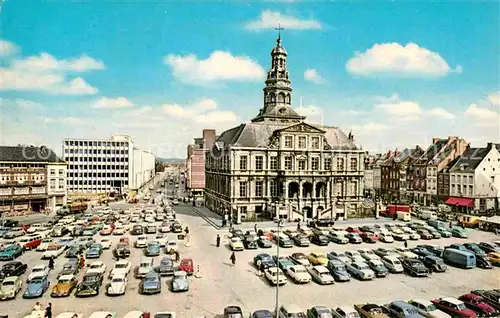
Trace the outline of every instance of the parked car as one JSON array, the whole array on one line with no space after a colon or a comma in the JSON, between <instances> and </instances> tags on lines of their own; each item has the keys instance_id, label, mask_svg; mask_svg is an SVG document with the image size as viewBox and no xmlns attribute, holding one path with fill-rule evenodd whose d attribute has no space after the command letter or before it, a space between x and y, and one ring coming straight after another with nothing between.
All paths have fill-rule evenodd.
<instances>
[{"instance_id":1,"label":"parked car","mask_svg":"<svg viewBox=\"0 0 500 318\"><path fill-rule=\"evenodd\" d=\"M127 275L130 273L131 269L131 262L126 260L121 259L116 262L110 272L109 277L109 278L113 278L116 274L120 274L122 273L126 275Z\"/></svg>"},{"instance_id":2,"label":"parked car","mask_svg":"<svg viewBox=\"0 0 500 318\"><path fill-rule=\"evenodd\" d=\"M257 242L258 246L262 248L270 248L272 247L272 243L267 236L259 236L259 238Z\"/></svg>"},{"instance_id":3,"label":"parked car","mask_svg":"<svg viewBox=\"0 0 500 318\"><path fill-rule=\"evenodd\" d=\"M322 306L315 306L306 310L307 317L314 318L328 318L332 317L332 310L326 307Z\"/></svg>"},{"instance_id":4,"label":"parked car","mask_svg":"<svg viewBox=\"0 0 500 318\"><path fill-rule=\"evenodd\" d=\"M469 293L463 295L458 298L461 301L463 301L467 308L471 309L482 317L498 317L499 311L489 304L488 304L484 298L476 294Z\"/></svg>"},{"instance_id":5,"label":"parked car","mask_svg":"<svg viewBox=\"0 0 500 318\"><path fill-rule=\"evenodd\" d=\"M103 276L98 272L87 272L83 277L81 282L77 286L75 294L76 297L83 297L98 296L103 280Z\"/></svg>"},{"instance_id":6,"label":"parked car","mask_svg":"<svg viewBox=\"0 0 500 318\"><path fill-rule=\"evenodd\" d=\"M150 257L159 256L161 251L161 248L158 242L154 241L149 243L144 251L144 253L145 255Z\"/></svg>"},{"instance_id":7,"label":"parked car","mask_svg":"<svg viewBox=\"0 0 500 318\"><path fill-rule=\"evenodd\" d=\"M360 235L363 241L363 242L370 243L375 243L379 241L379 236L372 232L364 232Z\"/></svg>"},{"instance_id":8,"label":"parked car","mask_svg":"<svg viewBox=\"0 0 500 318\"><path fill-rule=\"evenodd\" d=\"M354 305L355 310L358 312L361 317L366 318L389 318L389 317L385 312L385 310L380 306L375 304L371 304L370 303L366 304L358 304Z\"/></svg>"},{"instance_id":9,"label":"parked car","mask_svg":"<svg viewBox=\"0 0 500 318\"><path fill-rule=\"evenodd\" d=\"M412 318L424 318L424 316L419 313L415 307L411 305L406 302L400 300L396 300L385 306L388 310L388 312L391 317Z\"/></svg>"},{"instance_id":10,"label":"parked car","mask_svg":"<svg viewBox=\"0 0 500 318\"><path fill-rule=\"evenodd\" d=\"M188 276L193 275L194 271L194 264L192 259L190 258L183 258L180 262L179 266L179 270L182 271L186 272Z\"/></svg>"},{"instance_id":11,"label":"parked car","mask_svg":"<svg viewBox=\"0 0 500 318\"><path fill-rule=\"evenodd\" d=\"M383 263L379 260L370 260L365 263L374 271L376 277L385 277L387 276L389 271L388 270Z\"/></svg>"},{"instance_id":12,"label":"parked car","mask_svg":"<svg viewBox=\"0 0 500 318\"><path fill-rule=\"evenodd\" d=\"M60 271L57 276L58 280L61 276L68 275L72 275L76 276L79 273L80 267L78 260L77 262L69 262L65 263Z\"/></svg>"},{"instance_id":13,"label":"parked car","mask_svg":"<svg viewBox=\"0 0 500 318\"><path fill-rule=\"evenodd\" d=\"M142 257L138 267L137 268L136 273L136 277L138 278L142 278L146 276L146 274L152 271L153 271L153 260L152 258L144 257Z\"/></svg>"},{"instance_id":14,"label":"parked car","mask_svg":"<svg viewBox=\"0 0 500 318\"><path fill-rule=\"evenodd\" d=\"M305 266L301 265L295 265L288 267L285 269L285 273L291 278L293 282L300 284L302 284L309 283L312 279L311 275L310 274L307 270Z\"/></svg>"},{"instance_id":15,"label":"parked car","mask_svg":"<svg viewBox=\"0 0 500 318\"><path fill-rule=\"evenodd\" d=\"M468 238L468 234L466 230L458 227L454 227L451 232L451 233L453 237L462 238Z\"/></svg>"},{"instance_id":16,"label":"parked car","mask_svg":"<svg viewBox=\"0 0 500 318\"><path fill-rule=\"evenodd\" d=\"M425 266L432 272L444 272L447 270L447 266L446 266L441 258L431 255L433 256L425 256L420 258L420 259Z\"/></svg>"},{"instance_id":17,"label":"parked car","mask_svg":"<svg viewBox=\"0 0 500 318\"><path fill-rule=\"evenodd\" d=\"M0 271L0 281L4 280L6 277L17 276L19 277L25 273L27 269L27 264L25 264L19 261L10 261L12 262L5 263L2 267Z\"/></svg>"},{"instance_id":18,"label":"parked car","mask_svg":"<svg viewBox=\"0 0 500 318\"><path fill-rule=\"evenodd\" d=\"M327 236L317 234L313 234L311 238L311 243L313 243L319 246L326 246L329 244L330 240Z\"/></svg>"},{"instance_id":19,"label":"parked car","mask_svg":"<svg viewBox=\"0 0 500 318\"><path fill-rule=\"evenodd\" d=\"M302 265L306 267L311 266L311 264L308 258L305 254L301 253L292 253L290 257L290 258L295 264Z\"/></svg>"},{"instance_id":20,"label":"parked car","mask_svg":"<svg viewBox=\"0 0 500 318\"><path fill-rule=\"evenodd\" d=\"M346 268L350 275L360 280L371 280L375 278L375 274L366 263L361 262L357 262L355 263L348 263L346 264Z\"/></svg>"},{"instance_id":21,"label":"parked car","mask_svg":"<svg viewBox=\"0 0 500 318\"><path fill-rule=\"evenodd\" d=\"M0 284L0 300L14 299L20 291L22 289L23 283L22 279L18 276L9 276L4 279Z\"/></svg>"},{"instance_id":22,"label":"parked car","mask_svg":"<svg viewBox=\"0 0 500 318\"><path fill-rule=\"evenodd\" d=\"M159 266L157 267L157 271L160 275L161 276L172 276L174 273L174 264L172 259L168 257L164 257L160 262Z\"/></svg>"},{"instance_id":23,"label":"parked car","mask_svg":"<svg viewBox=\"0 0 500 318\"><path fill-rule=\"evenodd\" d=\"M403 273L404 269L398 257L392 256L383 256L381 260L382 262L391 273Z\"/></svg>"},{"instance_id":24,"label":"parked car","mask_svg":"<svg viewBox=\"0 0 500 318\"><path fill-rule=\"evenodd\" d=\"M287 279L285 275L282 270L277 267L270 267L265 270L264 273L265 278L268 280L271 285L282 285L286 284L287 280Z\"/></svg>"},{"instance_id":25,"label":"parked car","mask_svg":"<svg viewBox=\"0 0 500 318\"><path fill-rule=\"evenodd\" d=\"M272 257L268 254L259 254L254 257L253 262L256 267L260 269L261 267L264 269L266 269L270 267L275 267L276 265Z\"/></svg>"},{"instance_id":26,"label":"parked car","mask_svg":"<svg viewBox=\"0 0 500 318\"><path fill-rule=\"evenodd\" d=\"M422 315L426 317L433 318L451 318L451 316L440 310L432 303L430 301L421 299L414 299L407 302L415 308Z\"/></svg>"},{"instance_id":27,"label":"parked car","mask_svg":"<svg viewBox=\"0 0 500 318\"><path fill-rule=\"evenodd\" d=\"M0 251L0 261L13 260L22 255L23 253L23 248L20 246L16 244L12 244L12 245L7 246L4 250Z\"/></svg>"},{"instance_id":28,"label":"parked car","mask_svg":"<svg viewBox=\"0 0 500 318\"><path fill-rule=\"evenodd\" d=\"M487 255L488 259L493 266L500 266L500 253L488 253Z\"/></svg>"},{"instance_id":29,"label":"parked car","mask_svg":"<svg viewBox=\"0 0 500 318\"><path fill-rule=\"evenodd\" d=\"M57 283L53 288L51 293L51 297L65 297L69 296L76 287L78 283L76 276L74 275L68 274L70 275L63 275L59 277Z\"/></svg>"},{"instance_id":30,"label":"parked car","mask_svg":"<svg viewBox=\"0 0 500 318\"><path fill-rule=\"evenodd\" d=\"M495 244L486 242L481 242L477 245L486 253L499 253L500 251L500 247Z\"/></svg>"},{"instance_id":31,"label":"parked car","mask_svg":"<svg viewBox=\"0 0 500 318\"><path fill-rule=\"evenodd\" d=\"M346 236L346 237L349 241L349 243L357 244L361 244L363 241L359 234L355 233L348 233Z\"/></svg>"},{"instance_id":32,"label":"parked car","mask_svg":"<svg viewBox=\"0 0 500 318\"><path fill-rule=\"evenodd\" d=\"M470 292L472 293L481 296L485 301L486 302L498 310L500 310L500 290L474 290Z\"/></svg>"},{"instance_id":33,"label":"parked car","mask_svg":"<svg viewBox=\"0 0 500 318\"><path fill-rule=\"evenodd\" d=\"M327 236L330 240L332 242L339 244L347 244L349 243L349 239L346 237L347 233L348 232L340 231L335 231L331 230Z\"/></svg>"},{"instance_id":34,"label":"parked car","mask_svg":"<svg viewBox=\"0 0 500 318\"><path fill-rule=\"evenodd\" d=\"M240 251L244 250L244 246L242 241L241 238L237 237L234 237L230 239L230 243L229 243L231 250L236 251Z\"/></svg>"},{"instance_id":35,"label":"parked car","mask_svg":"<svg viewBox=\"0 0 500 318\"><path fill-rule=\"evenodd\" d=\"M229 306L224 308L224 318L243 318L243 314L242 309L238 306Z\"/></svg>"},{"instance_id":36,"label":"parked car","mask_svg":"<svg viewBox=\"0 0 500 318\"><path fill-rule=\"evenodd\" d=\"M324 253L318 252L311 252L307 258L312 265L325 265L328 263L328 259L326 255Z\"/></svg>"},{"instance_id":37,"label":"parked car","mask_svg":"<svg viewBox=\"0 0 500 318\"><path fill-rule=\"evenodd\" d=\"M156 294L161 292L161 277L158 273L152 272L147 273L139 285L139 290L141 294Z\"/></svg>"},{"instance_id":38,"label":"parked car","mask_svg":"<svg viewBox=\"0 0 500 318\"><path fill-rule=\"evenodd\" d=\"M103 252L103 248L101 244L92 244L86 253L86 258L99 258Z\"/></svg>"},{"instance_id":39,"label":"parked car","mask_svg":"<svg viewBox=\"0 0 500 318\"><path fill-rule=\"evenodd\" d=\"M351 277L351 276L347 271L346 267L344 263L338 260L329 260L327 265L326 266L330 273L336 281L343 282L350 281Z\"/></svg>"},{"instance_id":40,"label":"parked car","mask_svg":"<svg viewBox=\"0 0 500 318\"><path fill-rule=\"evenodd\" d=\"M28 282L35 278L35 277L46 276L49 274L50 270L47 264L36 264L38 265L34 265L31 271L28 275L27 278L27 282Z\"/></svg>"},{"instance_id":41,"label":"parked car","mask_svg":"<svg viewBox=\"0 0 500 318\"><path fill-rule=\"evenodd\" d=\"M332 276L327 268L323 265L315 265L317 266L312 266L308 268L309 273L310 273L313 280L322 285L324 285L333 284L335 280L333 276Z\"/></svg>"},{"instance_id":42,"label":"parked car","mask_svg":"<svg viewBox=\"0 0 500 318\"><path fill-rule=\"evenodd\" d=\"M171 289L173 292L177 292L188 291L189 289L189 282L187 277L187 273L183 271L175 271L174 274L173 278L171 282Z\"/></svg>"},{"instance_id":43,"label":"parked car","mask_svg":"<svg viewBox=\"0 0 500 318\"><path fill-rule=\"evenodd\" d=\"M432 300L432 303L440 310L451 315L452 317L475 318L477 317L476 313L472 310L467 308L465 304L461 301L455 298L449 297L441 298Z\"/></svg>"},{"instance_id":44,"label":"parked car","mask_svg":"<svg viewBox=\"0 0 500 318\"><path fill-rule=\"evenodd\" d=\"M37 298L42 296L49 287L50 285L50 280L47 274L44 276L38 276L33 278L28 282L26 290L24 294L23 293L23 298Z\"/></svg>"},{"instance_id":45,"label":"parked car","mask_svg":"<svg viewBox=\"0 0 500 318\"><path fill-rule=\"evenodd\" d=\"M412 276L419 277L427 277L430 273L430 271L420 260L411 258L402 258L401 263L405 272Z\"/></svg>"}]
</instances>

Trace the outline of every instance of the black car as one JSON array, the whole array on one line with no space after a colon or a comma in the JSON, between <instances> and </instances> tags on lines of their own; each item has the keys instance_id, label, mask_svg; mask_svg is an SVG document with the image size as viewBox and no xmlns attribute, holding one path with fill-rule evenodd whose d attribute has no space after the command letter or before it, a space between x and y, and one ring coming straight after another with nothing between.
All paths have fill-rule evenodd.
<instances>
[{"instance_id":1,"label":"black car","mask_svg":"<svg viewBox=\"0 0 500 318\"><path fill-rule=\"evenodd\" d=\"M64 263L63 267L59 273L58 272L57 278L58 278L63 275L74 275L76 276L79 272L80 269L79 262L69 262L65 264Z\"/></svg>"},{"instance_id":2,"label":"black car","mask_svg":"<svg viewBox=\"0 0 500 318\"><path fill-rule=\"evenodd\" d=\"M78 244L74 244L66 251L65 256L67 258L78 258L81 253L85 250L85 247L82 245Z\"/></svg>"},{"instance_id":3,"label":"black car","mask_svg":"<svg viewBox=\"0 0 500 318\"><path fill-rule=\"evenodd\" d=\"M279 238L278 241L279 246L285 248L290 248L294 246L294 244L292 240L288 238L284 237L283 238Z\"/></svg>"},{"instance_id":4,"label":"black car","mask_svg":"<svg viewBox=\"0 0 500 318\"><path fill-rule=\"evenodd\" d=\"M433 245L419 245L416 247L422 247L426 249L430 252L434 254L436 256L441 257L443 253L444 250L440 247Z\"/></svg>"},{"instance_id":5,"label":"black car","mask_svg":"<svg viewBox=\"0 0 500 318\"><path fill-rule=\"evenodd\" d=\"M247 249L257 249L258 247L258 242L257 244L258 237L254 235L247 235L243 241L244 247Z\"/></svg>"},{"instance_id":6,"label":"black car","mask_svg":"<svg viewBox=\"0 0 500 318\"><path fill-rule=\"evenodd\" d=\"M422 257L431 256L435 256L435 254L430 251L422 246L418 246L411 248L410 251L415 254Z\"/></svg>"},{"instance_id":7,"label":"black car","mask_svg":"<svg viewBox=\"0 0 500 318\"><path fill-rule=\"evenodd\" d=\"M436 256L432 255L430 256L425 256L420 258L422 262L430 271L435 272L445 272L447 269L447 267L444 263L442 259Z\"/></svg>"},{"instance_id":8,"label":"black car","mask_svg":"<svg viewBox=\"0 0 500 318\"><path fill-rule=\"evenodd\" d=\"M134 225L131 231L131 234L134 235L142 235L144 233L143 228L141 225Z\"/></svg>"},{"instance_id":9,"label":"black car","mask_svg":"<svg viewBox=\"0 0 500 318\"><path fill-rule=\"evenodd\" d=\"M403 268L405 272L412 276L421 277L426 277L430 274L430 270L419 260L418 259L406 258L402 258L401 261Z\"/></svg>"},{"instance_id":10,"label":"black car","mask_svg":"<svg viewBox=\"0 0 500 318\"><path fill-rule=\"evenodd\" d=\"M231 237L238 237L243 240L244 240L244 236L245 236L243 231L240 229L235 229L231 230L231 235L232 233Z\"/></svg>"},{"instance_id":11,"label":"black car","mask_svg":"<svg viewBox=\"0 0 500 318\"><path fill-rule=\"evenodd\" d=\"M147 234L154 234L158 231L157 230L155 225L146 225L148 226L144 226L144 232Z\"/></svg>"},{"instance_id":12,"label":"black car","mask_svg":"<svg viewBox=\"0 0 500 318\"><path fill-rule=\"evenodd\" d=\"M266 269L272 267L276 267L276 265L272 257L268 254L258 254L258 255L254 257L253 262L256 267L260 269L261 267L264 269Z\"/></svg>"},{"instance_id":13,"label":"black car","mask_svg":"<svg viewBox=\"0 0 500 318\"><path fill-rule=\"evenodd\" d=\"M89 297L98 295L103 281L103 277L100 273L96 272L91 272L85 274L82 279L82 280L78 285L76 289L75 296L78 297Z\"/></svg>"},{"instance_id":14,"label":"black car","mask_svg":"<svg viewBox=\"0 0 500 318\"><path fill-rule=\"evenodd\" d=\"M22 262L17 261L13 261L11 262L5 263L2 267L0 271L0 281L3 281L4 278L11 276L20 276L26 272L27 268L27 264L23 264Z\"/></svg>"},{"instance_id":15,"label":"black car","mask_svg":"<svg viewBox=\"0 0 500 318\"><path fill-rule=\"evenodd\" d=\"M310 241L308 237L309 236L299 234L293 237L293 240L296 245L300 247L307 247L310 245Z\"/></svg>"},{"instance_id":16,"label":"black car","mask_svg":"<svg viewBox=\"0 0 500 318\"><path fill-rule=\"evenodd\" d=\"M492 269L493 267L487 256L487 255L480 254L476 254L476 267L484 269Z\"/></svg>"},{"instance_id":17,"label":"black car","mask_svg":"<svg viewBox=\"0 0 500 318\"><path fill-rule=\"evenodd\" d=\"M478 245L484 252L489 253L498 253L500 252L500 248L495 245L496 244L485 242L480 242Z\"/></svg>"},{"instance_id":18,"label":"black car","mask_svg":"<svg viewBox=\"0 0 500 318\"><path fill-rule=\"evenodd\" d=\"M160 265L157 267L157 271L160 275L161 276L172 276L174 273L174 264L172 259L168 257L167 257L165 258L164 258L160 261Z\"/></svg>"},{"instance_id":19,"label":"black car","mask_svg":"<svg viewBox=\"0 0 500 318\"><path fill-rule=\"evenodd\" d=\"M176 233L182 233L182 228L181 224L177 223L173 223L171 226L171 232Z\"/></svg>"},{"instance_id":20,"label":"black car","mask_svg":"<svg viewBox=\"0 0 500 318\"><path fill-rule=\"evenodd\" d=\"M130 249L128 244L120 243L118 243L116 247L113 250L113 255L115 255L121 258L128 257L130 256Z\"/></svg>"},{"instance_id":21,"label":"black car","mask_svg":"<svg viewBox=\"0 0 500 318\"><path fill-rule=\"evenodd\" d=\"M477 295L478 295L484 298L485 302L486 302L493 307L498 310L500 310L500 290L474 290L470 292Z\"/></svg>"},{"instance_id":22,"label":"black car","mask_svg":"<svg viewBox=\"0 0 500 318\"><path fill-rule=\"evenodd\" d=\"M224 313L223 317L226 318L232 318L243 317L243 313L241 308L238 306L229 306L225 308L224 309Z\"/></svg>"},{"instance_id":23,"label":"black car","mask_svg":"<svg viewBox=\"0 0 500 318\"><path fill-rule=\"evenodd\" d=\"M327 237L323 235L313 234L311 238L311 242L319 246L326 246L328 245L330 241Z\"/></svg>"},{"instance_id":24,"label":"black car","mask_svg":"<svg viewBox=\"0 0 500 318\"><path fill-rule=\"evenodd\" d=\"M474 252L475 255L486 255L487 253L482 249L481 249L479 245L475 243L464 243L463 246L468 250Z\"/></svg>"}]
</instances>

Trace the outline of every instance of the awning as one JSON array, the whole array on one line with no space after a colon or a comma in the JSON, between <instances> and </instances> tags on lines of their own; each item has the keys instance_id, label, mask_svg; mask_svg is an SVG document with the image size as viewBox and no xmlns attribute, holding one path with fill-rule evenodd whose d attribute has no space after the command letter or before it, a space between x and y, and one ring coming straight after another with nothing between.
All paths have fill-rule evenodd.
<instances>
[{"instance_id":1,"label":"awning","mask_svg":"<svg viewBox=\"0 0 500 318\"><path fill-rule=\"evenodd\" d=\"M474 202L473 199L468 198L454 197L449 197L445 204L455 206L468 207L472 208L474 206Z\"/></svg>"}]
</instances>

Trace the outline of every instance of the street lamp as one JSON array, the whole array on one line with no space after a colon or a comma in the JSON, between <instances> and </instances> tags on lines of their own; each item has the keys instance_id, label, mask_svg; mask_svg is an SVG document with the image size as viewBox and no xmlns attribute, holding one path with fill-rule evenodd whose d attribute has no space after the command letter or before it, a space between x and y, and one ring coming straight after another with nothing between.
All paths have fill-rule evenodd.
<instances>
[{"instance_id":1,"label":"street lamp","mask_svg":"<svg viewBox=\"0 0 500 318\"><path fill-rule=\"evenodd\" d=\"M275 307L276 317L278 317L279 309L279 277L280 273L279 270L280 244L280 230L283 224L283 220L279 219L277 226L277 280L275 296Z\"/></svg>"}]
</instances>

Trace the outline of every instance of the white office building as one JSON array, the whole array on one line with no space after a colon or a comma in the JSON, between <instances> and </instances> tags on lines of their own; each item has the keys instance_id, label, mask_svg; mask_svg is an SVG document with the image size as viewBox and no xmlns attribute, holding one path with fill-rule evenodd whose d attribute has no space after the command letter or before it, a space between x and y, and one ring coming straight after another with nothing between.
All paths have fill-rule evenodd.
<instances>
[{"instance_id":1,"label":"white office building","mask_svg":"<svg viewBox=\"0 0 500 318\"><path fill-rule=\"evenodd\" d=\"M153 178L155 173L155 158L154 154L135 148L131 136L117 135L107 139L67 139L63 140L63 158L68 163L67 176L67 187L69 192L96 193L106 193L115 192L122 193L139 188L146 182Z\"/></svg>"}]
</instances>

